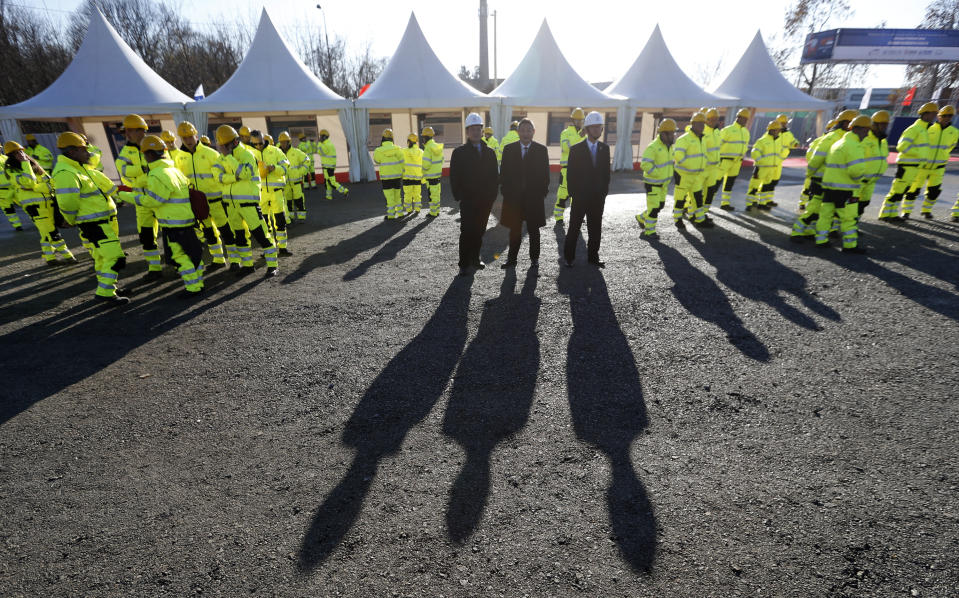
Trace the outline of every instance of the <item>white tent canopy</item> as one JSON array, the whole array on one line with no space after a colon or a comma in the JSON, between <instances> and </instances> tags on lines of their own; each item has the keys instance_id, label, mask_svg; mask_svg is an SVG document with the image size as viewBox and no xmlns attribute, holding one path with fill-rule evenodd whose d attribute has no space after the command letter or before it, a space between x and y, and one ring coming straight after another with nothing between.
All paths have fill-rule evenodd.
<instances>
[{"instance_id":1,"label":"white tent canopy","mask_svg":"<svg viewBox=\"0 0 959 598\"><path fill-rule=\"evenodd\" d=\"M304 65L277 31L264 7L258 27L250 48L235 72L217 91L196 103L192 110L208 112L265 112L334 110L350 107L350 102L332 91Z\"/></svg>"},{"instance_id":2,"label":"white tent canopy","mask_svg":"<svg viewBox=\"0 0 959 598\"><path fill-rule=\"evenodd\" d=\"M712 93L739 98L739 105L765 109L788 110L826 110L832 107L831 103L811 96L801 91L786 80L774 63L762 39L761 32L757 33L739 61L721 84L714 89Z\"/></svg>"},{"instance_id":3,"label":"white tent canopy","mask_svg":"<svg viewBox=\"0 0 959 598\"><path fill-rule=\"evenodd\" d=\"M411 14L406 30L395 52L379 77L355 103L357 108L368 109L458 108L490 105L489 97L471 87L448 71L439 59L426 39L416 19L415 14Z\"/></svg>"},{"instance_id":4,"label":"white tent canopy","mask_svg":"<svg viewBox=\"0 0 959 598\"><path fill-rule=\"evenodd\" d=\"M131 113L153 114L172 113L183 110L185 104L192 103L191 99L173 87L148 66L122 39L98 9L93 12L82 44L66 70L46 89L29 100L13 105L0 108L0 116L7 119L56 118L95 116L116 116Z\"/></svg>"}]
</instances>

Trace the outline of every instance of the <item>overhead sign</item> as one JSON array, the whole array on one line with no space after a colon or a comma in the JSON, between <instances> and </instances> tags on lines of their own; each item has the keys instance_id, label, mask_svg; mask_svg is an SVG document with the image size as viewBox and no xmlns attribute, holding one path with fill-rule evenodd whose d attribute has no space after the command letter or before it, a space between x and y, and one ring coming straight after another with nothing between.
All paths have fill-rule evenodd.
<instances>
[{"instance_id":1,"label":"overhead sign","mask_svg":"<svg viewBox=\"0 0 959 598\"><path fill-rule=\"evenodd\" d=\"M905 64L950 62L959 61L959 30L913 29L836 29L809 34L806 39L800 64L821 63L864 63Z\"/></svg>"}]
</instances>

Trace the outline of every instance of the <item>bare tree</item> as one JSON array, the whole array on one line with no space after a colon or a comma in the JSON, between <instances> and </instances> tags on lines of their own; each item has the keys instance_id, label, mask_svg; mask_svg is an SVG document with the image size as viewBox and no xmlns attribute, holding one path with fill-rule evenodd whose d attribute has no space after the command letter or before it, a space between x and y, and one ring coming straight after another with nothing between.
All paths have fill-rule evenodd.
<instances>
[{"instance_id":1,"label":"bare tree","mask_svg":"<svg viewBox=\"0 0 959 598\"><path fill-rule=\"evenodd\" d=\"M932 97L938 89L953 88L959 87L959 63L955 62L937 64L924 64L910 65L906 72L906 78L910 86L917 87L916 98L941 99ZM920 26L924 28L941 29L959 29L959 0L933 0L926 8L925 14Z\"/></svg>"},{"instance_id":2,"label":"bare tree","mask_svg":"<svg viewBox=\"0 0 959 598\"><path fill-rule=\"evenodd\" d=\"M43 90L56 80L70 62L72 51L64 44L54 24L47 20L40 19L32 12L19 7L3 4L0 13L0 105L9 105L28 99Z\"/></svg>"}]
</instances>

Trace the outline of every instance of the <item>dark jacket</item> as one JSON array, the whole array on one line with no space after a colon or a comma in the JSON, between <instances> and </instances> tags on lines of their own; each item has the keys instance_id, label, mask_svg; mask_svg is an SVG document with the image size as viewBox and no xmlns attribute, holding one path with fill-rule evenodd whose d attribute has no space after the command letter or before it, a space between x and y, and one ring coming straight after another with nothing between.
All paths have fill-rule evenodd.
<instances>
[{"instance_id":1,"label":"dark jacket","mask_svg":"<svg viewBox=\"0 0 959 598\"><path fill-rule=\"evenodd\" d=\"M522 143L516 142L506 146L503 151L500 175L500 182L503 198L501 224L509 228L520 226L525 219L528 228L545 226L545 218L544 201L549 189L549 161L546 147L536 142L531 142L524 160L522 156Z\"/></svg>"},{"instance_id":2,"label":"dark jacket","mask_svg":"<svg viewBox=\"0 0 959 598\"><path fill-rule=\"evenodd\" d=\"M472 206L487 205L492 205L496 198L498 190L498 174L496 153L484 143L480 143L480 152L468 142L452 151L450 163L450 186L454 200L460 203L460 211L469 211Z\"/></svg>"},{"instance_id":3,"label":"dark jacket","mask_svg":"<svg viewBox=\"0 0 959 598\"><path fill-rule=\"evenodd\" d=\"M574 201L579 200L605 199L609 189L610 175L610 155L609 146L601 141L597 141L597 153L596 166L593 165L587 139L574 145L570 149L567 170L567 187L570 195Z\"/></svg>"}]
</instances>

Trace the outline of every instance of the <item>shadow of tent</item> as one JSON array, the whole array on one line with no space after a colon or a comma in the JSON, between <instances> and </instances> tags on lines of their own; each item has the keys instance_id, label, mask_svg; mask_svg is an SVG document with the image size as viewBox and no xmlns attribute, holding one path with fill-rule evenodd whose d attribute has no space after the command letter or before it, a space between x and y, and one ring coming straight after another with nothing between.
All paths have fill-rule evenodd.
<instances>
[{"instance_id":1,"label":"shadow of tent","mask_svg":"<svg viewBox=\"0 0 959 598\"><path fill-rule=\"evenodd\" d=\"M353 460L340 482L329 491L315 512L301 542L298 552L298 566L301 572L308 572L323 563L342 541L358 517L382 459L399 450L408 432L426 417L443 394L466 343L468 310L471 294L472 277L456 277L445 292L436 310L421 330L384 368L367 389L344 428L343 443L356 449Z\"/></svg>"}]
</instances>

